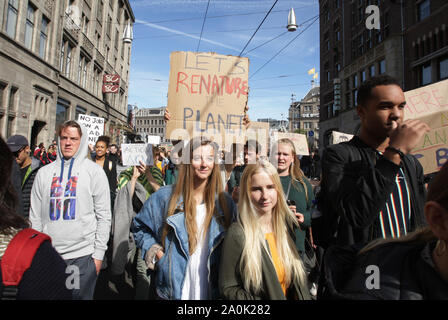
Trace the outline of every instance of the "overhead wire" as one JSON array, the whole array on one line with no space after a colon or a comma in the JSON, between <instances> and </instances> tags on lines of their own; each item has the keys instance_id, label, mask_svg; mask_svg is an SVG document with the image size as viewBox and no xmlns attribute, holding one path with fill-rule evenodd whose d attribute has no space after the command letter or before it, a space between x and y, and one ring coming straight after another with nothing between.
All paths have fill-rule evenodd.
<instances>
[{"instance_id":1,"label":"overhead wire","mask_svg":"<svg viewBox=\"0 0 448 320\"><path fill-rule=\"evenodd\" d=\"M241 16L254 15L258 14L265 13L264 11L260 11L256 12L240 13L235 14L231 14L214 16L208 16L207 19L223 18L228 17ZM193 18L184 18L164 20L152 21L148 21L151 23L155 23L176 22L198 20L203 19L203 17L195 17ZM270 13L274 13L287 12L290 10L274 10ZM296 9L300 9L305 8L316 5L314 4L310 5L306 5L301 7L297 7ZM112 24L120 24L118 23L112 22ZM140 23L136 23L134 24L138 24Z\"/></svg>"},{"instance_id":2,"label":"overhead wire","mask_svg":"<svg viewBox=\"0 0 448 320\"><path fill-rule=\"evenodd\" d=\"M209 6L210 2L210 0L208 0L208 1L205 14L203 20L200 36L198 44L196 51L197 52L198 52L200 45L201 41L204 28L205 23L207 16Z\"/></svg>"},{"instance_id":3,"label":"overhead wire","mask_svg":"<svg viewBox=\"0 0 448 320\"><path fill-rule=\"evenodd\" d=\"M319 19L319 14L312 23L311 23L306 27L295 37L290 41L279 51L270 59L252 74L249 78L250 79L268 64L276 57L285 49L302 34L310 27Z\"/></svg>"},{"instance_id":4,"label":"overhead wire","mask_svg":"<svg viewBox=\"0 0 448 320\"><path fill-rule=\"evenodd\" d=\"M242 56L242 54L247 47L248 45L251 41L262 25L278 1L279 0L276 0L261 22L249 40L241 51L239 55L237 56Z\"/></svg>"}]
</instances>

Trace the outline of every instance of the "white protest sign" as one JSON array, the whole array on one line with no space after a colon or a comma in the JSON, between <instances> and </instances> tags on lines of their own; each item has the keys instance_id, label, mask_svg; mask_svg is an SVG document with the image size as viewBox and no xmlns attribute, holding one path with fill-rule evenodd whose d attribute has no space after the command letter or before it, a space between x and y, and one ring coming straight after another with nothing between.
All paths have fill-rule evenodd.
<instances>
[{"instance_id":1,"label":"white protest sign","mask_svg":"<svg viewBox=\"0 0 448 320\"><path fill-rule=\"evenodd\" d=\"M332 134L332 144L339 144L339 143L348 141L352 139L354 135L349 134L336 131L333 131Z\"/></svg>"},{"instance_id":2,"label":"white protest sign","mask_svg":"<svg viewBox=\"0 0 448 320\"><path fill-rule=\"evenodd\" d=\"M148 135L147 138L147 142L153 145L159 145L160 143L161 138L160 136Z\"/></svg>"},{"instance_id":3,"label":"white protest sign","mask_svg":"<svg viewBox=\"0 0 448 320\"><path fill-rule=\"evenodd\" d=\"M121 144L122 152L123 166L135 166L140 165L140 161L146 164L151 166L154 164L153 159L153 148L151 144L138 143L138 144Z\"/></svg>"},{"instance_id":4,"label":"white protest sign","mask_svg":"<svg viewBox=\"0 0 448 320\"><path fill-rule=\"evenodd\" d=\"M281 132L274 131L272 134L271 141L271 145L272 145L278 141L278 140L287 138L288 139L294 144L296 150L296 154L299 155L304 155L308 156L310 154L309 151L307 139L306 135L302 134L293 133L285 132Z\"/></svg>"},{"instance_id":5,"label":"white protest sign","mask_svg":"<svg viewBox=\"0 0 448 320\"><path fill-rule=\"evenodd\" d=\"M83 114L79 114L78 117L78 122L87 129L88 135L88 144L95 144L99 136L103 135L104 131L105 119L100 117L96 117Z\"/></svg>"}]
</instances>

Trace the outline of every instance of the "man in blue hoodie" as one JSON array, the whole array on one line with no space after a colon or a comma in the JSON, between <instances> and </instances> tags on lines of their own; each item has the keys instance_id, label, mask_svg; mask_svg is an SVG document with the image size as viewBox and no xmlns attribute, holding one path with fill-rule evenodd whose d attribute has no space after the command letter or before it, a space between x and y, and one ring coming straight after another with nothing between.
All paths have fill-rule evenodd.
<instances>
[{"instance_id":1,"label":"man in blue hoodie","mask_svg":"<svg viewBox=\"0 0 448 320\"><path fill-rule=\"evenodd\" d=\"M76 121L70 120L63 123L59 129L58 154L57 160L39 170L34 182L31 195L31 201L30 220L34 229L50 235L53 245L69 266L68 271L69 275L67 285L74 289L74 299L88 300L93 298L97 277L101 267L110 233L111 217L109 184L106 175L101 167L87 158L88 146L86 129Z\"/></svg>"}]
</instances>

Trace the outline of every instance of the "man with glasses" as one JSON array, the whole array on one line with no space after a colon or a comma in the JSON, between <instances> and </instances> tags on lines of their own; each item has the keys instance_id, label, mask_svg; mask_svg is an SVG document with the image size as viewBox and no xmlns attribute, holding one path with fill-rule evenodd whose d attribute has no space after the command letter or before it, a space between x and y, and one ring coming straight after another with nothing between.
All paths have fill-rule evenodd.
<instances>
[{"instance_id":1,"label":"man with glasses","mask_svg":"<svg viewBox=\"0 0 448 320\"><path fill-rule=\"evenodd\" d=\"M34 179L38 171L41 166L41 162L37 159L33 157L30 157L30 152L31 152L28 141L24 136L20 135L15 135L10 137L7 141L8 146L15 157L17 164L20 170L20 179L22 195L20 201L22 202L23 208L23 214L28 218L29 215L31 190L33 185Z\"/></svg>"}]
</instances>

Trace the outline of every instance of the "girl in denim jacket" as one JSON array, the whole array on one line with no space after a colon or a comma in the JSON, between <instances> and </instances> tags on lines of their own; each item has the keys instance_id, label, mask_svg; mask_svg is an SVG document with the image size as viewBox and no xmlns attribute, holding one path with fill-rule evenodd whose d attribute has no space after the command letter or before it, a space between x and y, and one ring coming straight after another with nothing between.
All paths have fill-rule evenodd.
<instances>
[{"instance_id":1,"label":"girl in denim jacket","mask_svg":"<svg viewBox=\"0 0 448 320\"><path fill-rule=\"evenodd\" d=\"M173 299L192 300L215 299L219 297L218 282L219 261L221 253L221 245L227 229L236 216L236 206L227 193L223 193L218 161L218 149L216 144L202 137L198 137L191 140L183 152L179 169L179 175L176 184L162 187L147 200L139 214L134 219L131 229L138 247L142 249L143 256L149 269L155 270L156 276L155 286L158 297L162 299Z\"/></svg>"}]
</instances>

